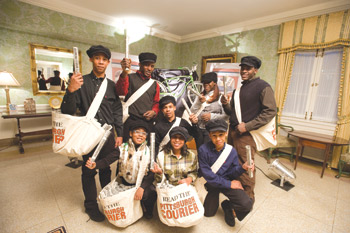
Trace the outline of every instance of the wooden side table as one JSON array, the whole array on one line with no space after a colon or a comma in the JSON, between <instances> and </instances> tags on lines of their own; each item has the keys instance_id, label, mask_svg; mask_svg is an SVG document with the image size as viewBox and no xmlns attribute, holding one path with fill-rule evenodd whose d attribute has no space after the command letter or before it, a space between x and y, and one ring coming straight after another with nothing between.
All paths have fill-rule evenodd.
<instances>
[{"instance_id":1,"label":"wooden side table","mask_svg":"<svg viewBox=\"0 0 350 233\"><path fill-rule=\"evenodd\" d=\"M311 147L325 150L324 154L324 158L322 171L321 174L321 179L323 176L324 172L328 159L330 155L331 147L334 146L339 146L348 145L350 141L343 139L339 138L335 138L331 136L315 133L303 131L295 131L287 133L297 138L298 138L298 144L297 148L295 164L294 169L295 171L299 157L302 157L304 146L308 146Z\"/></svg>"},{"instance_id":2,"label":"wooden side table","mask_svg":"<svg viewBox=\"0 0 350 233\"><path fill-rule=\"evenodd\" d=\"M16 134L19 140L19 150L22 155L24 152L23 143L22 138L26 136L40 135L43 134L52 134L52 129L38 130L39 131L23 132L21 131L20 120L24 118L30 118L47 117L51 117L51 112L28 113L26 113L22 112L24 113L8 114L4 114L3 113L2 118L7 119L16 118L17 120L18 134Z\"/></svg>"}]
</instances>

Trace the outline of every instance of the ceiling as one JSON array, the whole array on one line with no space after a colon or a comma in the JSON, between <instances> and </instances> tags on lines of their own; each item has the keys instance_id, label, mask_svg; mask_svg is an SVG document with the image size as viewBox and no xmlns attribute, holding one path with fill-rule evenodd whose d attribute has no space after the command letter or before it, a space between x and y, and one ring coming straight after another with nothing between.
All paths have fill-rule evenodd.
<instances>
[{"instance_id":1,"label":"ceiling","mask_svg":"<svg viewBox=\"0 0 350 233\"><path fill-rule=\"evenodd\" d=\"M350 1L346 0L247 0L243 1L231 0L150 0L100 0L96 1L88 0L20 0L24 2L60 12L95 21L114 26L117 21L128 20L131 18L137 18L145 22L151 29L152 34L159 37L178 42L185 42L212 37L220 35L232 33L275 25L288 21L332 12L350 8Z\"/></svg>"}]
</instances>

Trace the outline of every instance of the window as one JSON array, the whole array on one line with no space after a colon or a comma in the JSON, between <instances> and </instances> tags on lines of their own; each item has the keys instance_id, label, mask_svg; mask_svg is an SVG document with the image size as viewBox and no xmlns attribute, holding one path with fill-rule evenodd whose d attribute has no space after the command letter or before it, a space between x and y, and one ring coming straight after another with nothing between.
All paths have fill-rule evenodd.
<instances>
[{"instance_id":1,"label":"window","mask_svg":"<svg viewBox=\"0 0 350 233\"><path fill-rule=\"evenodd\" d=\"M296 119L296 118L315 123L316 122L330 123L335 124L337 120L337 112L339 89L339 85L341 73L342 49L334 49L330 50L323 50L303 52L296 52L292 74L286 100L283 111L283 116Z\"/></svg>"}]
</instances>

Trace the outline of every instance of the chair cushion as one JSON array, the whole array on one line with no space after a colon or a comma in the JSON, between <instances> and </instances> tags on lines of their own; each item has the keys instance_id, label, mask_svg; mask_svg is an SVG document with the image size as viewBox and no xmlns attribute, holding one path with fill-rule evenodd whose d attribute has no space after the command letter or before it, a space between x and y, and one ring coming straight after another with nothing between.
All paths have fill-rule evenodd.
<instances>
[{"instance_id":1,"label":"chair cushion","mask_svg":"<svg viewBox=\"0 0 350 233\"><path fill-rule=\"evenodd\" d=\"M347 163L350 163L350 153L343 153L345 154L341 154L340 159L341 160Z\"/></svg>"}]
</instances>

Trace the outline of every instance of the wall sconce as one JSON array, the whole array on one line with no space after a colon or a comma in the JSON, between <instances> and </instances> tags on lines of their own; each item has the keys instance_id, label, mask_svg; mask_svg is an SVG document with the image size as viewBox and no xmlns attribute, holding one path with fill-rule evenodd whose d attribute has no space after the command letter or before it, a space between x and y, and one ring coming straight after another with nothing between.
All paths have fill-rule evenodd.
<instances>
[{"instance_id":1,"label":"wall sconce","mask_svg":"<svg viewBox=\"0 0 350 233\"><path fill-rule=\"evenodd\" d=\"M276 174L280 176L280 180L278 179L271 183L277 186L279 182L279 187L280 187L285 190L288 191L295 185L291 184L296 178L296 176L293 171L288 168L281 163L278 159L275 159L271 164L269 168L270 169L272 169ZM287 183L285 182L288 181Z\"/></svg>"},{"instance_id":2,"label":"wall sconce","mask_svg":"<svg viewBox=\"0 0 350 233\"><path fill-rule=\"evenodd\" d=\"M0 86L5 86L6 97L6 101L7 113L9 113L9 104L12 102L10 101L9 88L7 87L12 86L20 86L19 82L18 82L12 74L12 73L4 71L0 72Z\"/></svg>"}]
</instances>

